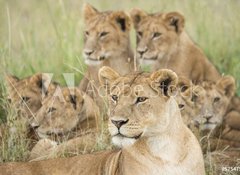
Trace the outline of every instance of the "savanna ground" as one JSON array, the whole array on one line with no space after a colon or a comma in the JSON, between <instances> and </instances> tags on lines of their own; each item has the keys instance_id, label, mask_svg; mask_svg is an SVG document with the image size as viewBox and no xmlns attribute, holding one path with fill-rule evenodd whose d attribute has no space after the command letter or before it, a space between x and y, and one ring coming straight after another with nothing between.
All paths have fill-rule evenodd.
<instances>
[{"instance_id":1,"label":"savanna ground","mask_svg":"<svg viewBox=\"0 0 240 175\"><path fill-rule=\"evenodd\" d=\"M64 85L65 81L62 74L65 73L74 73L76 86L80 81L85 68L82 56L83 38L83 21L81 11L84 2L88 2L100 10L113 10L122 9L128 11L132 8L137 7L144 9L149 12L164 11L179 11L186 17L186 30L193 39L204 51L209 58L224 75L228 74L233 75L236 79L238 87L237 93L240 95L240 50L239 46L240 42L240 15L239 11L240 7L240 1L234 0L180 0L160 0L162 1L150 0L146 1L142 0L91 0L87 1L77 0L26 0L22 1L12 0L0 0L0 74L1 98L0 103L1 109L0 118L0 122L7 122L8 125L15 126L15 130L10 130L8 134L9 137L2 141L0 148L0 161L22 161L26 160L29 153L27 150L27 142L23 139L25 135L18 132L25 130L24 126L15 120L17 116L16 112L10 109L5 98L4 75L8 73L23 77L28 76L37 72L48 72L54 74L54 79ZM133 29L131 34L133 48L135 45L135 37ZM99 145L99 150L106 147ZM212 174L210 167L207 173Z\"/></svg>"}]
</instances>

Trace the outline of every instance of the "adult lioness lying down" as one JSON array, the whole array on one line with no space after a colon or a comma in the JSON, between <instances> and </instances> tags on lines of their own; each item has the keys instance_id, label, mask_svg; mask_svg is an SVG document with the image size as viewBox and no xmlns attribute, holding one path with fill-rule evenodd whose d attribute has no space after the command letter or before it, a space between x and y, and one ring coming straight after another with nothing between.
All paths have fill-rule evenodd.
<instances>
[{"instance_id":1,"label":"adult lioness lying down","mask_svg":"<svg viewBox=\"0 0 240 175\"><path fill-rule=\"evenodd\" d=\"M99 76L100 80L106 88L108 93L110 106L109 111L110 115L109 120L109 130L111 134L113 143L123 148L119 150L106 151L95 154L82 155L70 158L48 160L44 161L24 163L11 163L0 165L0 175L17 175L22 174L27 175L32 174L65 175L69 174L74 175L94 175L98 174L111 175L131 175L135 174L140 175L205 175L202 152L198 142L194 136L187 127L183 124L178 106L174 98L170 96L172 90L171 86L176 86L178 78L174 72L165 69L154 72L152 74L138 73L132 74L125 76L121 76L108 67L104 67L100 69Z\"/></svg>"}]
</instances>

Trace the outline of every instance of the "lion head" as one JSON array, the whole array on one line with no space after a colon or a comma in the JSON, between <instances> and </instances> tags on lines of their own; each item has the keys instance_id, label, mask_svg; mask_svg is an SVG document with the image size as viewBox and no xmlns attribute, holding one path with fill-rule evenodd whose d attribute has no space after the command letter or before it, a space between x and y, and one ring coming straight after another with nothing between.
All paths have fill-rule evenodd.
<instances>
[{"instance_id":1,"label":"lion head","mask_svg":"<svg viewBox=\"0 0 240 175\"><path fill-rule=\"evenodd\" d=\"M180 14L178 12L162 13L147 14L147 13L139 9L133 9L131 12L131 18L132 18L137 35L137 57L140 61L141 64L153 64L157 61L167 58L175 51L179 43L179 36L182 32L184 28L184 17Z\"/></svg>"},{"instance_id":2,"label":"lion head","mask_svg":"<svg viewBox=\"0 0 240 175\"><path fill-rule=\"evenodd\" d=\"M223 118L227 111L228 106L232 98L235 93L235 81L233 77L229 76L223 76L222 78L215 83L214 82L206 81L201 83L201 87L204 89L200 93L196 94L192 97L192 101L194 101L195 106L194 110L198 112L196 112L196 117L194 120L194 124L200 128L200 130L205 131L210 131L221 125L223 121Z\"/></svg>"},{"instance_id":3,"label":"lion head","mask_svg":"<svg viewBox=\"0 0 240 175\"><path fill-rule=\"evenodd\" d=\"M77 88L69 88L65 87L63 88L58 88L54 94L45 98L43 101L42 106L37 113L35 118L31 122L32 127L38 127L37 130L38 135L42 138L48 138L52 136L63 136L68 134L72 131L80 130L91 127L95 124L99 115L99 109L93 101L89 96L82 92ZM83 127L83 121L87 121ZM91 124L91 120L94 120Z\"/></svg>"},{"instance_id":4,"label":"lion head","mask_svg":"<svg viewBox=\"0 0 240 175\"><path fill-rule=\"evenodd\" d=\"M55 88L55 84L50 83L50 78L45 74L44 74L39 73L32 76L26 78L20 79L16 77L11 75L7 75L6 78L6 86L8 95L8 99L11 105L13 105L22 115L27 117L28 118L32 118L41 106L41 102L43 97L47 94L51 93Z\"/></svg>"},{"instance_id":5,"label":"lion head","mask_svg":"<svg viewBox=\"0 0 240 175\"><path fill-rule=\"evenodd\" d=\"M124 53L129 51L129 39L130 23L130 19L126 13L122 11L118 11L112 12L113 11L100 12L96 9L88 4L85 4L83 11L84 15L85 25L84 42L84 46L83 55L85 59L85 63L88 65L98 65L105 62L109 59L113 59L120 56Z\"/></svg>"},{"instance_id":6,"label":"lion head","mask_svg":"<svg viewBox=\"0 0 240 175\"><path fill-rule=\"evenodd\" d=\"M167 130L172 126L170 123L174 121L173 117L178 117L181 119L179 110L175 99L171 96L175 88L171 87L176 87L178 79L176 74L172 71L167 69L163 69L152 73L153 74L143 73L135 73L124 76L120 76L117 72L108 67L102 67L99 72L99 79L106 89L107 89L109 102L109 129L113 143L121 147L132 144L138 139L142 137L156 136Z\"/></svg>"}]
</instances>

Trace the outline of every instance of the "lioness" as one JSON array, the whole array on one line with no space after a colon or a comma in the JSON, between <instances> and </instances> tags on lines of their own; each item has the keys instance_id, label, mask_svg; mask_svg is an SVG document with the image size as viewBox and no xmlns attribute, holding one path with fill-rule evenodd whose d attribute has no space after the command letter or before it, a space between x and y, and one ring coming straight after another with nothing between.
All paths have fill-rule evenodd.
<instances>
[{"instance_id":1,"label":"lioness","mask_svg":"<svg viewBox=\"0 0 240 175\"><path fill-rule=\"evenodd\" d=\"M87 64L87 70L84 77L81 81L80 86L81 89L92 97L93 97L102 110L105 106L102 100L99 96L98 91L100 85L98 79L98 73L99 69L103 66L109 66L116 70L121 74L125 74L130 72L134 70L134 66L133 53L130 44L130 39L129 35L130 29L130 18L125 12L121 11L110 11L100 12L96 9L88 4L85 4L83 11L85 23L84 44L83 55L85 59L85 63Z\"/></svg>"},{"instance_id":2,"label":"lioness","mask_svg":"<svg viewBox=\"0 0 240 175\"><path fill-rule=\"evenodd\" d=\"M131 16L137 35L137 58L141 65L151 65L151 70L156 70L160 68L166 68L170 69L174 71L179 75L184 76L190 79L195 83L204 80L209 80L214 81L218 80L220 76L218 72L214 66L207 58L202 51L190 38L184 30L185 20L183 16L177 12L163 13L157 13L149 14L142 10L138 9L133 9L131 12Z\"/></svg>"},{"instance_id":3,"label":"lioness","mask_svg":"<svg viewBox=\"0 0 240 175\"><path fill-rule=\"evenodd\" d=\"M173 72L169 70L160 70L150 74L138 73L122 76L108 67L104 67L100 69L99 75L100 81L104 83L108 93L110 106L109 111L110 115L109 122L109 130L111 134L113 143L124 148L113 151L106 151L95 154L83 155L65 159L56 159L44 161L27 163L11 163L0 165L0 174L9 175L23 174L27 175L34 174L47 174L51 175L55 174L74 175L83 174L128 175L134 175L132 174L145 175L153 174L160 175L177 175L181 174L188 175L204 175L205 173L202 153L198 142L192 133L183 123L176 101L170 95L172 90L171 86L176 86L177 82L177 75Z\"/></svg>"}]
</instances>

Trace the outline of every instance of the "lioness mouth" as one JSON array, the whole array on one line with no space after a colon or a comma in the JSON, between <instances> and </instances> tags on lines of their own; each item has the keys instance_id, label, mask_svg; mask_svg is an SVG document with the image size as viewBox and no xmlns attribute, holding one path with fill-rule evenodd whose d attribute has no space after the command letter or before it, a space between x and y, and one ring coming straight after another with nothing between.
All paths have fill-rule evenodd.
<instances>
[{"instance_id":1,"label":"lioness mouth","mask_svg":"<svg viewBox=\"0 0 240 175\"><path fill-rule=\"evenodd\" d=\"M133 137L129 137L124 135L120 133L117 134L113 136L119 136L132 139L139 139L141 137L142 133L141 133L138 135Z\"/></svg>"}]
</instances>

